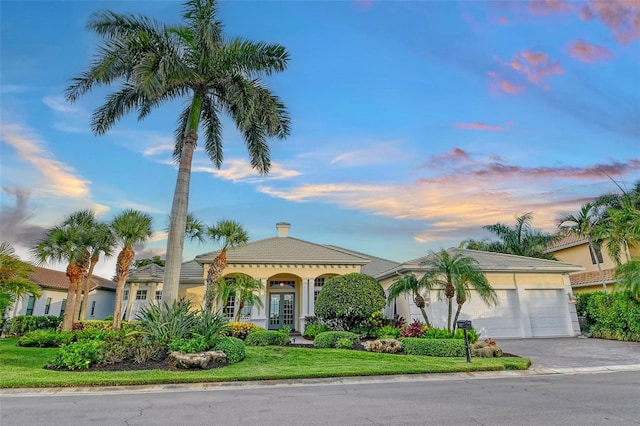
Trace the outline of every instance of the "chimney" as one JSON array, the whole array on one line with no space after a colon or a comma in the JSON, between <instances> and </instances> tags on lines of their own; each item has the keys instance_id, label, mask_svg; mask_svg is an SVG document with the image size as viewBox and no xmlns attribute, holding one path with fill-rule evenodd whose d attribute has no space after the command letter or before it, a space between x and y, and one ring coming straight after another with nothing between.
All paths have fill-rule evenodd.
<instances>
[{"instance_id":1,"label":"chimney","mask_svg":"<svg viewBox=\"0 0 640 426\"><path fill-rule=\"evenodd\" d=\"M278 237L288 237L289 231L291 225L288 223L284 222L280 222L276 224L276 226L278 233Z\"/></svg>"}]
</instances>

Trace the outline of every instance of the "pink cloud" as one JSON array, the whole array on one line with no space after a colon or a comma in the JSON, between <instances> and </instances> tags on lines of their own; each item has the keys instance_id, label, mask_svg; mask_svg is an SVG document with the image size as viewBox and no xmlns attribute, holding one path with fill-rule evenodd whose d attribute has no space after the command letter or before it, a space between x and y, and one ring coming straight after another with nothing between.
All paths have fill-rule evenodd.
<instances>
[{"instance_id":1,"label":"pink cloud","mask_svg":"<svg viewBox=\"0 0 640 426\"><path fill-rule=\"evenodd\" d=\"M461 129L473 130L490 131L506 131L507 127L496 125L490 125L485 123L479 122L454 122L454 127Z\"/></svg>"},{"instance_id":2,"label":"pink cloud","mask_svg":"<svg viewBox=\"0 0 640 426\"><path fill-rule=\"evenodd\" d=\"M574 58L584 62L591 62L611 57L611 52L607 48L600 46L594 45L584 41L574 41L570 47L569 54Z\"/></svg>"},{"instance_id":3,"label":"pink cloud","mask_svg":"<svg viewBox=\"0 0 640 426\"><path fill-rule=\"evenodd\" d=\"M511 68L526 75L528 80L534 84L543 87L546 91L550 88L547 84L543 83L543 80L555 74L563 74L564 70L557 62L550 59L546 53L529 51L525 50L520 52L514 56L512 62L505 64Z\"/></svg>"},{"instance_id":4,"label":"pink cloud","mask_svg":"<svg viewBox=\"0 0 640 426\"><path fill-rule=\"evenodd\" d=\"M591 0L588 4L584 5L580 11L580 17L585 20L589 20L598 19L613 32L619 42L625 43L640 38L640 1L636 0Z\"/></svg>"},{"instance_id":5,"label":"pink cloud","mask_svg":"<svg viewBox=\"0 0 640 426\"><path fill-rule=\"evenodd\" d=\"M506 17L499 17L497 21L499 24L506 25L510 23L510 20Z\"/></svg>"},{"instance_id":6,"label":"pink cloud","mask_svg":"<svg viewBox=\"0 0 640 426\"><path fill-rule=\"evenodd\" d=\"M365 10L365 11L370 9L372 7L374 0L354 0L357 5L358 5L360 9Z\"/></svg>"},{"instance_id":7,"label":"pink cloud","mask_svg":"<svg viewBox=\"0 0 640 426\"><path fill-rule=\"evenodd\" d=\"M525 86L520 86L510 82L504 79L497 73L492 71L488 73L490 84L492 91L497 92L504 92L513 95L520 93L526 90Z\"/></svg>"},{"instance_id":8,"label":"pink cloud","mask_svg":"<svg viewBox=\"0 0 640 426\"><path fill-rule=\"evenodd\" d=\"M572 10L575 6L563 0L531 0L529 4L529 11L534 14L543 15L567 12Z\"/></svg>"}]
</instances>

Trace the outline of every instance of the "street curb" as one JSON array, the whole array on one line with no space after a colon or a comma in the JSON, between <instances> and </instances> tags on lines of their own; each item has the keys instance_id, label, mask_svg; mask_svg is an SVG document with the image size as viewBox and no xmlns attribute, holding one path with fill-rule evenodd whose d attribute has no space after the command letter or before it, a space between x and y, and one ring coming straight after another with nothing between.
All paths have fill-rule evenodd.
<instances>
[{"instance_id":1,"label":"street curb","mask_svg":"<svg viewBox=\"0 0 640 426\"><path fill-rule=\"evenodd\" d=\"M364 376L333 378L276 380L229 382L170 384L124 386L65 387L0 389L0 397L28 397L52 395L87 395L120 394L208 391L223 390L233 388L250 388L254 389L293 386L363 385L361 384L404 382L459 381L487 379L528 377L560 375L600 374L635 371L640 371L640 363L629 365L617 365L594 367L564 368L533 368L526 370L486 371L450 373L374 376Z\"/></svg>"}]
</instances>

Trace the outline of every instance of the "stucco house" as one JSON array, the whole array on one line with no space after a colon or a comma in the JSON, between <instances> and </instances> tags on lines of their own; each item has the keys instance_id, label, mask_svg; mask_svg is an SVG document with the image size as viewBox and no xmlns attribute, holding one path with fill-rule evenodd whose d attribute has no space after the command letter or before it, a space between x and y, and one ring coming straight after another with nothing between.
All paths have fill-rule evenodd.
<instances>
[{"instance_id":1,"label":"stucco house","mask_svg":"<svg viewBox=\"0 0 640 426\"><path fill-rule=\"evenodd\" d=\"M615 284L614 272L617 265L614 259L611 258L605 248L606 241L599 246L594 246L593 254L590 249L588 240L569 234L557 242L551 247L546 250L554 254L559 261L575 264L582 266L585 270L571 273L569 277L574 293L598 291L604 291L605 287L607 292L612 291ZM640 247L629 247L629 253L631 257L635 257L640 256ZM620 261L626 262L626 258L623 254ZM602 272L602 277L600 274L600 269Z\"/></svg>"},{"instance_id":2,"label":"stucco house","mask_svg":"<svg viewBox=\"0 0 640 426\"><path fill-rule=\"evenodd\" d=\"M37 298L28 295L18 300L8 312L9 318L21 315L49 315L62 316L64 313L69 285L69 280L65 272L35 266L29 276L30 280L38 284L42 290L41 296ZM113 314L114 307L116 283L94 275L90 284L88 307L85 319L101 319Z\"/></svg>"},{"instance_id":3,"label":"stucco house","mask_svg":"<svg viewBox=\"0 0 640 426\"><path fill-rule=\"evenodd\" d=\"M246 306L241 313L241 320L251 322L268 329L278 329L286 326L302 332L305 326L305 317L314 315L316 298L326 280L334 276L355 272L366 274L378 279L386 290L396 277L410 272L420 276L425 272L422 258L400 263L335 246L319 244L291 237L289 223L277 223L277 236L253 242L227 250L227 265L223 275L245 274L261 281L264 289L259 293L263 306ZM477 297L473 297L464 305L460 319L472 319L474 327L486 337L531 337L574 336L580 333L575 307L572 303L569 274L583 270L580 266L568 263L470 250L449 249L475 258L498 294L500 304L496 307L488 307ZM133 319L141 307L161 298L164 269L157 265L148 265L130 274L124 296L125 318ZM199 304L203 301L205 288L204 281L211 263L219 252L215 251L196 256L194 260L182 264L179 295ZM409 321L423 318L411 298L401 297L385 308L385 314L390 318L397 313ZM446 326L447 304L445 300L438 300L440 294L435 289L425 296L431 301L427 311L433 323L440 328ZM230 298L225 309L230 318L234 318L237 307L234 300Z\"/></svg>"}]
</instances>

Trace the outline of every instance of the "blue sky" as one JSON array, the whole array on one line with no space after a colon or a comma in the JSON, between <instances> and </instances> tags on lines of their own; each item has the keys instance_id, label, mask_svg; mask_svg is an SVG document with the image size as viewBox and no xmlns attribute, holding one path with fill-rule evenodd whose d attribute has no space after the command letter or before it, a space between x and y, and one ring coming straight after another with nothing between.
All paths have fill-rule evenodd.
<instances>
[{"instance_id":1,"label":"blue sky","mask_svg":"<svg viewBox=\"0 0 640 426\"><path fill-rule=\"evenodd\" d=\"M640 2L490 1L379 2L379 1L224 1L219 6L226 35L283 44L291 54L288 70L265 81L286 104L293 120L289 138L271 141L272 171L264 178L250 169L241 137L229 122L224 123L225 163L217 171L200 149L194 158L189 210L209 224L226 217L241 222L254 240L276 236L275 222L291 222L291 236L319 243L332 244L398 261L419 257L432 250L458 245L463 239L489 236L481 226L498 222L512 223L516 216L533 211L535 226L551 232L559 215L576 211L583 202L616 188L607 175L626 186L640 180ZM179 22L182 6L180 1L1 1L1 167L2 241L9 240L27 260L29 245L47 229L72 211L91 207L106 221L125 208L135 208L153 214L156 232L153 241L138 250L138 258L165 253L167 225L177 170L171 159L172 137L181 102L165 105L140 123L135 116L126 117L105 136L94 136L89 130L90 113L102 103L109 89L96 90L73 105L64 101L64 89L71 78L86 69L101 40L84 28L91 13L100 10L142 14L170 24ZM184 259L218 248L214 244L187 243ZM113 276L113 261L103 262L97 273L106 277Z\"/></svg>"}]
</instances>

